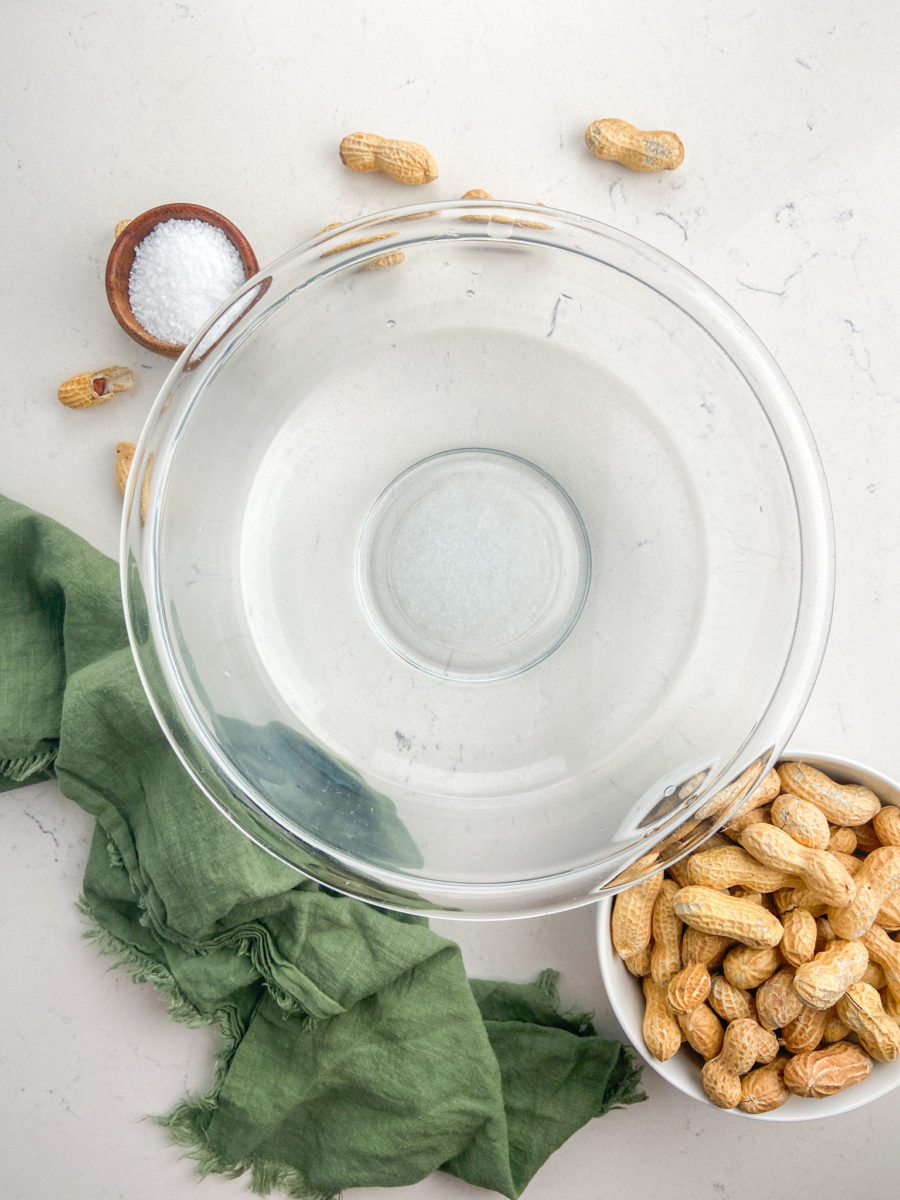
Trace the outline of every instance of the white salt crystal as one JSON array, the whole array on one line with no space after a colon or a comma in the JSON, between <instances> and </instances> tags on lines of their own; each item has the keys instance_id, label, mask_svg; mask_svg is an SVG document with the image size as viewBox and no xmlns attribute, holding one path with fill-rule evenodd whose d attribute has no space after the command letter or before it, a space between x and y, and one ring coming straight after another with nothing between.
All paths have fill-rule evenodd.
<instances>
[{"instance_id":1,"label":"white salt crystal","mask_svg":"<svg viewBox=\"0 0 900 1200\"><path fill-rule=\"evenodd\" d=\"M238 251L222 230L202 220L171 219L160 224L137 245L129 279L129 302L135 318L148 333L163 341L180 345L188 342L212 313L245 281L245 270Z\"/></svg>"}]
</instances>

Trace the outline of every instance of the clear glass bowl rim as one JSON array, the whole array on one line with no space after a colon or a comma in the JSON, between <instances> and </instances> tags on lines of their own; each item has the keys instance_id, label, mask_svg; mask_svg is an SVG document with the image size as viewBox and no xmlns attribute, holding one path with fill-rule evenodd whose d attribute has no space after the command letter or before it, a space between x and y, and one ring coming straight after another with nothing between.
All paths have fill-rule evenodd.
<instances>
[{"instance_id":1,"label":"clear glass bowl rim","mask_svg":"<svg viewBox=\"0 0 900 1200\"><path fill-rule=\"evenodd\" d=\"M402 912L431 912L449 917L480 920L541 915L582 906L621 889L606 882L653 846L651 842L613 858L604 856L573 871L520 881L478 885L408 877L339 854L279 826L262 797L248 794L206 732L198 727L180 692L173 660L159 640L143 637L136 615L144 605L142 568L151 582L150 596L158 598L158 523L153 498L161 480L154 478L145 526L140 520L141 490L137 482L179 381L200 362L212 373L280 300L277 287L260 310L253 305L208 349L203 340L240 297L256 294L261 301L274 283L290 275L292 293L326 274L426 241L485 237L492 220L509 241L572 251L552 235L558 227L589 242L575 251L628 274L679 307L721 348L750 387L772 428L791 477L801 541L801 583L793 641L778 684L749 737L723 769L709 780L677 824L686 823L718 791L754 763L760 778L783 749L804 710L824 655L830 624L834 585L833 527L827 485L811 430L792 388L769 352L737 311L694 273L645 242L591 218L536 204L478 200L411 205L364 216L317 235L284 254L247 281L207 322L187 345L164 382L139 439L125 497L120 546L121 583L128 634L137 668L152 708L175 753L207 798L245 834L275 857L331 889ZM184 409L173 426L176 439L197 396L179 402ZM400 229L370 242L364 234L393 223ZM459 218L477 218L460 233ZM669 826L658 832L658 840L673 833ZM723 823L741 797L720 816ZM629 875L628 886L645 876Z\"/></svg>"}]
</instances>

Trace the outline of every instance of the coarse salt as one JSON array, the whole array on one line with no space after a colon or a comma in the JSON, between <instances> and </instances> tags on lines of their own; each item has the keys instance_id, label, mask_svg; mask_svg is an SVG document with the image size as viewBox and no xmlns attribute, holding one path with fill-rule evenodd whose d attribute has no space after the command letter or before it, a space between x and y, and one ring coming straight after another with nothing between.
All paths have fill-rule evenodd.
<instances>
[{"instance_id":1,"label":"coarse salt","mask_svg":"<svg viewBox=\"0 0 900 1200\"><path fill-rule=\"evenodd\" d=\"M158 225L137 245L129 278L129 301L132 312L139 324L152 336L166 342L181 345L187 343L208 318L246 279L244 266L238 251L223 231L210 223L197 219L171 219Z\"/></svg>"}]
</instances>

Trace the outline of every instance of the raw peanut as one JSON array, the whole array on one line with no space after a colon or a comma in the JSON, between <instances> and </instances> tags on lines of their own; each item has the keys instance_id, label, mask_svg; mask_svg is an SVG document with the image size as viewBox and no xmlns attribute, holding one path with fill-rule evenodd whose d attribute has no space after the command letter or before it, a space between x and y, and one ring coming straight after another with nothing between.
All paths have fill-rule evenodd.
<instances>
[{"instance_id":1,"label":"raw peanut","mask_svg":"<svg viewBox=\"0 0 900 1200\"><path fill-rule=\"evenodd\" d=\"M704 1002L687 1012L675 1014L683 1037L695 1052L706 1060L713 1058L721 1051L724 1030L721 1023L708 1004Z\"/></svg>"},{"instance_id":2,"label":"raw peanut","mask_svg":"<svg viewBox=\"0 0 900 1200\"><path fill-rule=\"evenodd\" d=\"M877 990L865 982L859 981L849 987L836 1006L838 1015L857 1036L861 1046L876 1062L892 1062L900 1056L900 1027L894 1019L886 1013Z\"/></svg>"},{"instance_id":3,"label":"raw peanut","mask_svg":"<svg viewBox=\"0 0 900 1200\"><path fill-rule=\"evenodd\" d=\"M772 802L777 797L781 790L781 782L775 767L769 769L750 794L743 807L745 809L751 804L755 807Z\"/></svg>"},{"instance_id":4,"label":"raw peanut","mask_svg":"<svg viewBox=\"0 0 900 1200\"><path fill-rule=\"evenodd\" d=\"M630 886L643 879L659 860L658 850L654 850L640 857L617 874L608 884L609 888ZM660 872L660 883L662 878L662 872Z\"/></svg>"},{"instance_id":5,"label":"raw peanut","mask_svg":"<svg viewBox=\"0 0 900 1200\"><path fill-rule=\"evenodd\" d=\"M684 147L677 135L669 131L642 131L624 120L612 118L604 118L592 122L585 132L585 142L591 153L597 157L610 161L615 161L635 171L650 172L675 169L682 163L684 156Z\"/></svg>"},{"instance_id":6,"label":"raw peanut","mask_svg":"<svg viewBox=\"0 0 900 1200\"><path fill-rule=\"evenodd\" d=\"M848 905L830 907L828 913L829 921L837 937L847 939L859 939L874 922L883 904L900 889L900 845L884 845L870 852L863 862L854 879L857 889L856 897Z\"/></svg>"},{"instance_id":7,"label":"raw peanut","mask_svg":"<svg viewBox=\"0 0 900 1200\"><path fill-rule=\"evenodd\" d=\"M320 253L319 258L323 259L339 253L388 238L397 235L395 231L374 234L350 240L329 248ZM332 226L326 226L322 232L330 228L340 226L340 221Z\"/></svg>"},{"instance_id":8,"label":"raw peanut","mask_svg":"<svg viewBox=\"0 0 900 1200\"><path fill-rule=\"evenodd\" d=\"M723 831L729 838L736 840L743 829L750 825L768 821L769 817L769 805L758 808L752 808L741 812L723 827Z\"/></svg>"},{"instance_id":9,"label":"raw peanut","mask_svg":"<svg viewBox=\"0 0 900 1200\"><path fill-rule=\"evenodd\" d=\"M548 224L521 218L509 217L501 212L492 214L465 214L458 218L462 221L481 223L488 223L492 221L499 224L508 224L519 227L542 229L552 228ZM460 199L473 199L490 200L494 198L491 194L481 189L470 189ZM543 202L537 202L540 206Z\"/></svg>"},{"instance_id":10,"label":"raw peanut","mask_svg":"<svg viewBox=\"0 0 900 1200\"><path fill-rule=\"evenodd\" d=\"M740 803L732 820L736 820L749 812L769 804L779 793L781 789L780 780L774 768L769 770ZM717 793L713 798L717 803L717 807L723 808L734 801L752 778L753 774L758 768L758 763L746 769L738 779ZM726 833L729 825L725 825Z\"/></svg>"},{"instance_id":11,"label":"raw peanut","mask_svg":"<svg viewBox=\"0 0 900 1200\"><path fill-rule=\"evenodd\" d=\"M780 920L781 915L775 904L775 893L763 893L760 902L768 911Z\"/></svg>"},{"instance_id":12,"label":"raw peanut","mask_svg":"<svg viewBox=\"0 0 900 1200\"><path fill-rule=\"evenodd\" d=\"M678 799L690 803L698 797L703 789L703 784L706 784L709 773L704 770L698 770L682 783L678 785L678 790L674 795Z\"/></svg>"},{"instance_id":13,"label":"raw peanut","mask_svg":"<svg viewBox=\"0 0 900 1200\"><path fill-rule=\"evenodd\" d=\"M116 394L132 389L136 383L134 372L127 367L113 366L93 372L83 372L71 377L58 387L58 398L61 403L70 408L81 408L95 406L106 401Z\"/></svg>"},{"instance_id":14,"label":"raw peanut","mask_svg":"<svg viewBox=\"0 0 900 1200\"><path fill-rule=\"evenodd\" d=\"M771 823L780 828L801 844L809 848L824 849L828 848L830 837L830 830L828 822L821 810L802 798L785 793L776 798L771 807L770 816Z\"/></svg>"},{"instance_id":15,"label":"raw peanut","mask_svg":"<svg viewBox=\"0 0 900 1200\"><path fill-rule=\"evenodd\" d=\"M769 1030L782 1029L796 1018L804 1007L803 1002L794 987L794 970L790 967L783 967L761 984L756 994L757 1020L762 1027Z\"/></svg>"},{"instance_id":16,"label":"raw peanut","mask_svg":"<svg viewBox=\"0 0 900 1200\"><path fill-rule=\"evenodd\" d=\"M797 842L781 829L770 825L757 824L747 828L740 835L740 844L761 862L794 875L799 875L806 884L830 903L837 904L849 903L855 895L856 889L851 875L829 852L806 847Z\"/></svg>"},{"instance_id":17,"label":"raw peanut","mask_svg":"<svg viewBox=\"0 0 900 1200\"><path fill-rule=\"evenodd\" d=\"M676 794L678 801L693 801L700 792L708 776L708 772L704 771L698 771L678 786Z\"/></svg>"},{"instance_id":18,"label":"raw peanut","mask_svg":"<svg viewBox=\"0 0 900 1200\"><path fill-rule=\"evenodd\" d=\"M751 891L741 886L730 888L730 894L737 898L746 900L752 903L762 905L764 901L764 894L759 891Z\"/></svg>"},{"instance_id":19,"label":"raw peanut","mask_svg":"<svg viewBox=\"0 0 900 1200\"><path fill-rule=\"evenodd\" d=\"M671 864L667 868L667 873L672 878L682 887L686 886L690 881L688 878L688 865L691 859L687 858Z\"/></svg>"},{"instance_id":20,"label":"raw peanut","mask_svg":"<svg viewBox=\"0 0 900 1200\"><path fill-rule=\"evenodd\" d=\"M653 907L664 877L660 872L616 896L613 907L611 929L613 945L621 957L627 958L641 951L650 942Z\"/></svg>"},{"instance_id":21,"label":"raw peanut","mask_svg":"<svg viewBox=\"0 0 900 1200\"><path fill-rule=\"evenodd\" d=\"M553 228L549 224L522 218L514 218L501 213L496 213L489 219L496 224L504 224L522 228L527 228L543 230L547 230Z\"/></svg>"},{"instance_id":22,"label":"raw peanut","mask_svg":"<svg viewBox=\"0 0 900 1200\"><path fill-rule=\"evenodd\" d=\"M893 992L888 987L884 987L880 991L883 1006L887 1014L900 1024L900 997Z\"/></svg>"},{"instance_id":23,"label":"raw peanut","mask_svg":"<svg viewBox=\"0 0 900 1200\"><path fill-rule=\"evenodd\" d=\"M710 1099L718 1108L735 1108L741 1099L741 1076L748 1073L757 1062L767 1063L774 1060L778 1051L777 1039L751 1019L739 1019L730 1023L724 1033L722 1048L718 1055L705 1063L702 1072L703 1086Z\"/></svg>"},{"instance_id":24,"label":"raw peanut","mask_svg":"<svg viewBox=\"0 0 900 1200\"><path fill-rule=\"evenodd\" d=\"M814 917L819 917L827 913L828 903L815 890L805 886L800 886L779 889L773 894L773 898L777 912L783 914L795 908L802 908L811 912Z\"/></svg>"},{"instance_id":25,"label":"raw peanut","mask_svg":"<svg viewBox=\"0 0 900 1200\"><path fill-rule=\"evenodd\" d=\"M703 842L701 847L694 854L702 853L708 851L720 848L733 846L731 840L722 833L717 831L706 838Z\"/></svg>"},{"instance_id":26,"label":"raw peanut","mask_svg":"<svg viewBox=\"0 0 900 1200\"><path fill-rule=\"evenodd\" d=\"M779 920L760 905L723 894L710 888L692 885L681 889L674 897L675 912L685 923L704 932L728 936L751 947L775 946L781 940L783 928Z\"/></svg>"},{"instance_id":27,"label":"raw peanut","mask_svg":"<svg viewBox=\"0 0 900 1200\"><path fill-rule=\"evenodd\" d=\"M359 269L361 271L368 271L385 268L398 265L405 261L405 253L401 250L395 250L372 260L362 265Z\"/></svg>"},{"instance_id":28,"label":"raw peanut","mask_svg":"<svg viewBox=\"0 0 900 1200\"><path fill-rule=\"evenodd\" d=\"M851 984L860 980L868 964L868 952L863 942L836 940L830 944L810 961L797 968L794 979L794 988L803 1003L813 1008L826 1009L835 1004Z\"/></svg>"},{"instance_id":29,"label":"raw peanut","mask_svg":"<svg viewBox=\"0 0 900 1200\"><path fill-rule=\"evenodd\" d=\"M823 1040L827 1045L842 1041L850 1036L851 1030L844 1023L837 1014L836 1006L825 1011L826 1022Z\"/></svg>"},{"instance_id":30,"label":"raw peanut","mask_svg":"<svg viewBox=\"0 0 900 1200\"><path fill-rule=\"evenodd\" d=\"M872 823L868 822L854 827L854 832L857 839L857 851L867 854L876 849L882 844L879 839Z\"/></svg>"},{"instance_id":31,"label":"raw peanut","mask_svg":"<svg viewBox=\"0 0 900 1200\"><path fill-rule=\"evenodd\" d=\"M400 250L395 250L371 260L359 267L359 271L368 271L398 265L405 260L405 253ZM382 240L394 235L390 233L381 233L345 242L340 245L329 249L320 254L320 258L325 258L337 253L376 241ZM329 224L317 231L317 235L342 226L347 222L336 221Z\"/></svg>"},{"instance_id":32,"label":"raw peanut","mask_svg":"<svg viewBox=\"0 0 900 1200\"><path fill-rule=\"evenodd\" d=\"M689 927L685 927L682 940L682 960L684 964L700 963L711 969L721 964L727 951L734 945L734 939L720 935L710 934Z\"/></svg>"},{"instance_id":33,"label":"raw peanut","mask_svg":"<svg viewBox=\"0 0 900 1200\"><path fill-rule=\"evenodd\" d=\"M741 1100L741 1074L727 1062L723 1063L721 1053L705 1063L701 1073L702 1082L705 1092L715 1106L725 1109L735 1108ZM752 1067L752 1063L748 1066L744 1066L745 1073Z\"/></svg>"},{"instance_id":34,"label":"raw peanut","mask_svg":"<svg viewBox=\"0 0 900 1200\"><path fill-rule=\"evenodd\" d=\"M815 768L799 762L786 762L779 765L777 769L784 791L809 801L821 809L831 824L846 826L858 826L870 820L881 807L880 799L869 789L858 785L840 785Z\"/></svg>"},{"instance_id":35,"label":"raw peanut","mask_svg":"<svg viewBox=\"0 0 900 1200\"><path fill-rule=\"evenodd\" d=\"M896 893L883 904L876 917L876 923L886 929L895 931L900 929L900 893Z\"/></svg>"},{"instance_id":36,"label":"raw peanut","mask_svg":"<svg viewBox=\"0 0 900 1200\"><path fill-rule=\"evenodd\" d=\"M853 854L857 847L857 837L855 832L851 827L841 826L830 826L830 836L827 849L833 852L837 851L849 854Z\"/></svg>"},{"instance_id":37,"label":"raw peanut","mask_svg":"<svg viewBox=\"0 0 900 1200\"><path fill-rule=\"evenodd\" d=\"M817 931L816 940L816 953L825 948L828 944L836 939L835 935L826 915L820 915L816 920L816 927Z\"/></svg>"},{"instance_id":38,"label":"raw peanut","mask_svg":"<svg viewBox=\"0 0 900 1200\"><path fill-rule=\"evenodd\" d=\"M736 987L749 990L757 987L774 973L781 964L779 953L774 947L766 947L758 949L741 946L728 951L723 961L723 970L726 979Z\"/></svg>"},{"instance_id":39,"label":"raw peanut","mask_svg":"<svg viewBox=\"0 0 900 1200\"><path fill-rule=\"evenodd\" d=\"M796 908L782 914L784 933L780 946L781 953L787 962L795 967L812 959L816 951L817 929L816 920L807 909Z\"/></svg>"},{"instance_id":40,"label":"raw peanut","mask_svg":"<svg viewBox=\"0 0 900 1200\"><path fill-rule=\"evenodd\" d=\"M145 523L149 512L149 506L150 490L155 457L155 452L151 451L148 455L141 482L140 503L140 520L142 527Z\"/></svg>"},{"instance_id":41,"label":"raw peanut","mask_svg":"<svg viewBox=\"0 0 900 1200\"><path fill-rule=\"evenodd\" d=\"M869 964L866 970L860 981L867 984L879 991L887 986L887 982L883 968L878 964L870 960Z\"/></svg>"},{"instance_id":42,"label":"raw peanut","mask_svg":"<svg viewBox=\"0 0 900 1200\"><path fill-rule=\"evenodd\" d=\"M134 442L118 442L115 448L117 457L116 459L114 480L118 492L124 497L126 489L128 476L130 471L136 447Z\"/></svg>"},{"instance_id":43,"label":"raw peanut","mask_svg":"<svg viewBox=\"0 0 900 1200\"><path fill-rule=\"evenodd\" d=\"M387 139L371 133L354 133L343 137L339 150L341 161L354 172L366 172L381 171L397 181L407 185L417 185L431 182L438 177L438 170L433 158L426 148L414 142Z\"/></svg>"},{"instance_id":44,"label":"raw peanut","mask_svg":"<svg viewBox=\"0 0 900 1200\"><path fill-rule=\"evenodd\" d=\"M755 1006L750 992L733 984L723 975L715 975L710 982L709 1003L714 1012L727 1023L737 1019L748 1018L755 1019Z\"/></svg>"},{"instance_id":45,"label":"raw peanut","mask_svg":"<svg viewBox=\"0 0 900 1200\"><path fill-rule=\"evenodd\" d=\"M851 876L855 876L860 870L865 860L852 854L837 850L829 850L828 853L846 869Z\"/></svg>"},{"instance_id":46,"label":"raw peanut","mask_svg":"<svg viewBox=\"0 0 900 1200\"><path fill-rule=\"evenodd\" d=\"M495 214L491 219L498 224L507 224L522 228L528 228L542 230L547 230L553 227L546 223L520 218L512 218L502 214Z\"/></svg>"},{"instance_id":47,"label":"raw peanut","mask_svg":"<svg viewBox=\"0 0 900 1200\"><path fill-rule=\"evenodd\" d=\"M779 1051L779 1045L778 1038L770 1031L765 1030L755 1021L756 1028L756 1062L767 1066L776 1059Z\"/></svg>"},{"instance_id":48,"label":"raw peanut","mask_svg":"<svg viewBox=\"0 0 900 1200\"><path fill-rule=\"evenodd\" d=\"M421 220L440 215L442 210L438 208L439 209L423 210L416 212L406 212L397 216L397 220L405 222Z\"/></svg>"},{"instance_id":49,"label":"raw peanut","mask_svg":"<svg viewBox=\"0 0 900 1200\"><path fill-rule=\"evenodd\" d=\"M743 886L758 892L771 892L794 881L795 876L784 871L766 867L740 846L731 843L712 849L705 848L688 859L686 871L689 883L719 889Z\"/></svg>"},{"instance_id":50,"label":"raw peanut","mask_svg":"<svg viewBox=\"0 0 900 1200\"><path fill-rule=\"evenodd\" d=\"M878 925L873 925L863 936L861 940L871 958L883 968L888 986L895 995L900 999L900 944L892 940L884 930Z\"/></svg>"},{"instance_id":51,"label":"raw peanut","mask_svg":"<svg viewBox=\"0 0 900 1200\"><path fill-rule=\"evenodd\" d=\"M900 808L893 804L885 804L872 819L872 825L877 836L882 844L900 846Z\"/></svg>"},{"instance_id":52,"label":"raw peanut","mask_svg":"<svg viewBox=\"0 0 900 1200\"><path fill-rule=\"evenodd\" d=\"M642 981L645 1004L645 1010L642 1026L644 1041L651 1054L660 1061L665 1061L673 1056L680 1047L682 1039L680 1027L674 1016L667 1008L664 989L647 975Z\"/></svg>"},{"instance_id":53,"label":"raw peanut","mask_svg":"<svg viewBox=\"0 0 900 1200\"><path fill-rule=\"evenodd\" d=\"M651 962L652 944L648 943L642 950L633 955L625 957L623 961L631 974L639 978L650 974Z\"/></svg>"},{"instance_id":54,"label":"raw peanut","mask_svg":"<svg viewBox=\"0 0 900 1200\"><path fill-rule=\"evenodd\" d=\"M469 199L492 200L493 196L489 193L481 189L470 189L460 198L464 200ZM492 219L490 214L476 214L465 214L458 218L462 221L488 224Z\"/></svg>"},{"instance_id":55,"label":"raw peanut","mask_svg":"<svg viewBox=\"0 0 900 1200\"><path fill-rule=\"evenodd\" d=\"M793 1057L784 1069L784 1082L791 1092L807 1097L820 1098L834 1094L846 1087L864 1080L872 1070L872 1059L858 1046L842 1040L813 1051Z\"/></svg>"},{"instance_id":56,"label":"raw peanut","mask_svg":"<svg viewBox=\"0 0 900 1200\"><path fill-rule=\"evenodd\" d=\"M711 818L720 823L725 814L743 812L767 803L777 795L781 787L775 771L769 771L760 781L759 776L760 762L756 761L749 766L733 781L718 791L697 810L697 816L701 818Z\"/></svg>"},{"instance_id":57,"label":"raw peanut","mask_svg":"<svg viewBox=\"0 0 900 1200\"><path fill-rule=\"evenodd\" d=\"M681 945L682 923L674 912L673 899L680 889L674 880L664 880L654 903L651 922L653 943L651 957L651 974L655 981L665 988L673 977L681 969Z\"/></svg>"},{"instance_id":58,"label":"raw peanut","mask_svg":"<svg viewBox=\"0 0 900 1200\"><path fill-rule=\"evenodd\" d=\"M118 238L124 230L130 224L132 219L124 219L117 222L114 228L114 240L117 240Z\"/></svg>"},{"instance_id":59,"label":"raw peanut","mask_svg":"<svg viewBox=\"0 0 900 1200\"><path fill-rule=\"evenodd\" d=\"M676 1014L689 1012L705 1001L709 995L711 979L708 969L701 963L691 963L677 972L668 983L667 992L667 999L670 1009Z\"/></svg>"},{"instance_id":60,"label":"raw peanut","mask_svg":"<svg viewBox=\"0 0 900 1200\"><path fill-rule=\"evenodd\" d=\"M770 1064L753 1069L741 1079L741 1098L737 1106L741 1111L752 1114L758 1114L770 1112L782 1106L789 1098L791 1093L784 1083L783 1074L788 1059L780 1055Z\"/></svg>"},{"instance_id":61,"label":"raw peanut","mask_svg":"<svg viewBox=\"0 0 900 1200\"><path fill-rule=\"evenodd\" d=\"M816 1048L823 1040L828 1022L828 1010L819 1010L803 1006L797 1016L782 1028L782 1045L792 1054L806 1053ZM845 1037L848 1031L844 1030L840 1037Z\"/></svg>"},{"instance_id":62,"label":"raw peanut","mask_svg":"<svg viewBox=\"0 0 900 1200\"><path fill-rule=\"evenodd\" d=\"M667 862L671 859L678 859L697 848L709 834L713 823L708 820L702 820L695 815L682 821L674 831L657 843L657 847L660 853L660 858ZM665 816L673 811L671 806L665 809Z\"/></svg>"}]
</instances>

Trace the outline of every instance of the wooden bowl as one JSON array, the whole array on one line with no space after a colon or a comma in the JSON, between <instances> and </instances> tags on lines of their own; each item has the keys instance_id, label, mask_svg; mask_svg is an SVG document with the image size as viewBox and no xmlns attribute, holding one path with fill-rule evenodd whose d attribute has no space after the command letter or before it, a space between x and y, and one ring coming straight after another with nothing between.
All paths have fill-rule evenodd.
<instances>
[{"instance_id":1,"label":"wooden bowl","mask_svg":"<svg viewBox=\"0 0 900 1200\"><path fill-rule=\"evenodd\" d=\"M257 259L246 238L232 222L216 211L190 203L172 203L153 208L132 219L115 240L107 261L105 279L107 298L114 316L126 333L144 348L170 358L177 358L184 349L184 345L165 342L153 336L138 323L131 310L129 299L129 279L137 245L159 224L171 219L188 220L197 219L220 228L226 235L239 253L245 269L245 279L258 271Z\"/></svg>"}]
</instances>

